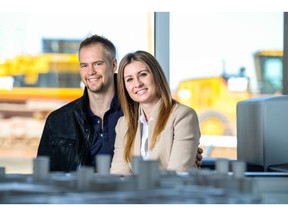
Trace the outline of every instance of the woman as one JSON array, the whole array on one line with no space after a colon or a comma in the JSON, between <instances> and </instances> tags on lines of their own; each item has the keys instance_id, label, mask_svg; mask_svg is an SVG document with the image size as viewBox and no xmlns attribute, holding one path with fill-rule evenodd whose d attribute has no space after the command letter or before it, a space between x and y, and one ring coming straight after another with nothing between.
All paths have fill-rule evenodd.
<instances>
[{"instance_id":1,"label":"woman","mask_svg":"<svg viewBox=\"0 0 288 216\"><path fill-rule=\"evenodd\" d=\"M118 71L118 93L124 116L119 119L116 128L116 137L114 154L110 171L114 174L120 174L124 175L132 172L131 160L132 156L142 156L144 160L159 160L161 170L173 170L179 172L186 171L192 167L196 167L195 162L200 136L200 132L198 118L196 112L191 108L181 104L172 99L170 89L164 73L160 65L155 57L146 51L137 51L128 54L121 60Z\"/></svg>"}]
</instances>

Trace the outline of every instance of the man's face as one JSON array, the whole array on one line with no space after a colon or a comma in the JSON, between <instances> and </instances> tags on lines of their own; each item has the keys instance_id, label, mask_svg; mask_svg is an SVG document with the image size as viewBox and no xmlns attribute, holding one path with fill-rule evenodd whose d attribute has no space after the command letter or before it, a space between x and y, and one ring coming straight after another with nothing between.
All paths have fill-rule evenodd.
<instances>
[{"instance_id":1,"label":"man's face","mask_svg":"<svg viewBox=\"0 0 288 216\"><path fill-rule=\"evenodd\" d=\"M82 47L79 54L80 69L80 73L81 79L84 84L88 89L88 90L92 92L97 93L105 92L109 85L113 84L113 79L116 68L116 59L111 60L105 55L105 51L102 44L94 44L86 47Z\"/></svg>"}]
</instances>

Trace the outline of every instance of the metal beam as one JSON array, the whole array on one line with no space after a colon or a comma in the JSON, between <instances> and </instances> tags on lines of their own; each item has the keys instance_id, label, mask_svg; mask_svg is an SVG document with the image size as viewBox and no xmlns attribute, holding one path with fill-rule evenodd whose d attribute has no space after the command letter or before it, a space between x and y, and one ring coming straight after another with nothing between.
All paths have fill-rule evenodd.
<instances>
[{"instance_id":1,"label":"metal beam","mask_svg":"<svg viewBox=\"0 0 288 216\"><path fill-rule=\"evenodd\" d=\"M169 84L170 83L169 78L170 78L169 73L170 75L170 13L168 12L155 12L154 15L154 44L155 49L154 50L154 54L157 59L161 65L165 73L165 74Z\"/></svg>"},{"instance_id":2,"label":"metal beam","mask_svg":"<svg viewBox=\"0 0 288 216\"><path fill-rule=\"evenodd\" d=\"M286 95L288 94L288 12L284 12L284 28L283 33L284 37L283 42L283 60L282 58L283 64L283 88L282 93Z\"/></svg>"}]
</instances>

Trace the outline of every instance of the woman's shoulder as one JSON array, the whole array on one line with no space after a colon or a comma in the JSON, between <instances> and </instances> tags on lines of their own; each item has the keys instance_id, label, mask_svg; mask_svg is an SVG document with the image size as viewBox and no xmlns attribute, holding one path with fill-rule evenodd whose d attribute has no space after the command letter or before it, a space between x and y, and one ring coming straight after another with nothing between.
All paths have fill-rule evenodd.
<instances>
[{"instance_id":1,"label":"woman's shoulder","mask_svg":"<svg viewBox=\"0 0 288 216\"><path fill-rule=\"evenodd\" d=\"M175 102L174 112L179 113L187 113L196 114L196 111L192 108L188 106L178 102Z\"/></svg>"},{"instance_id":2,"label":"woman's shoulder","mask_svg":"<svg viewBox=\"0 0 288 216\"><path fill-rule=\"evenodd\" d=\"M121 116L118 120L117 125L119 126L117 127L122 127L127 125L127 122L125 116Z\"/></svg>"},{"instance_id":3,"label":"woman's shoulder","mask_svg":"<svg viewBox=\"0 0 288 216\"><path fill-rule=\"evenodd\" d=\"M198 118L197 112L192 108L188 106L177 102L174 107L174 109L172 112L171 116L171 120L175 123L183 122L184 123L190 125L198 124L199 121ZM192 124L190 123L193 122Z\"/></svg>"}]
</instances>

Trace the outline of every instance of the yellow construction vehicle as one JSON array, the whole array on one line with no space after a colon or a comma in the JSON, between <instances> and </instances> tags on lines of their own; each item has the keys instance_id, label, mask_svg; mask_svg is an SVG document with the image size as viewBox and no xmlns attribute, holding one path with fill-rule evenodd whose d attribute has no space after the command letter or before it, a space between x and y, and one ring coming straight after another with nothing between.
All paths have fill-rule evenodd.
<instances>
[{"instance_id":1,"label":"yellow construction vehicle","mask_svg":"<svg viewBox=\"0 0 288 216\"><path fill-rule=\"evenodd\" d=\"M255 53L254 57L255 63L257 82L257 86L258 92L252 92L250 86L250 78L245 75L244 69L240 69L239 74L223 74L217 77L200 78L187 80L180 82L174 96L176 100L193 108L198 112L202 135L225 135L236 136L236 106L239 101L254 97L275 94L281 94L282 90L282 61L283 51L260 51Z\"/></svg>"},{"instance_id":2,"label":"yellow construction vehicle","mask_svg":"<svg viewBox=\"0 0 288 216\"><path fill-rule=\"evenodd\" d=\"M77 52L79 46L80 40L56 39L42 39L42 53L37 55L20 55L0 62L0 143L0 147L3 156L12 149L10 148L21 149L25 148L25 152L29 152L35 156L47 114L65 104L79 97L83 94L79 70L79 65Z\"/></svg>"},{"instance_id":3,"label":"yellow construction vehicle","mask_svg":"<svg viewBox=\"0 0 288 216\"><path fill-rule=\"evenodd\" d=\"M49 112L62 105L81 96L83 93L83 88L81 88L81 81L79 71L78 54L68 53L44 53L36 56L30 56L26 55L18 56L12 59L8 59L0 64L0 101L1 105L0 112L2 118L9 117L16 115L31 115L39 117L45 117Z\"/></svg>"}]
</instances>

